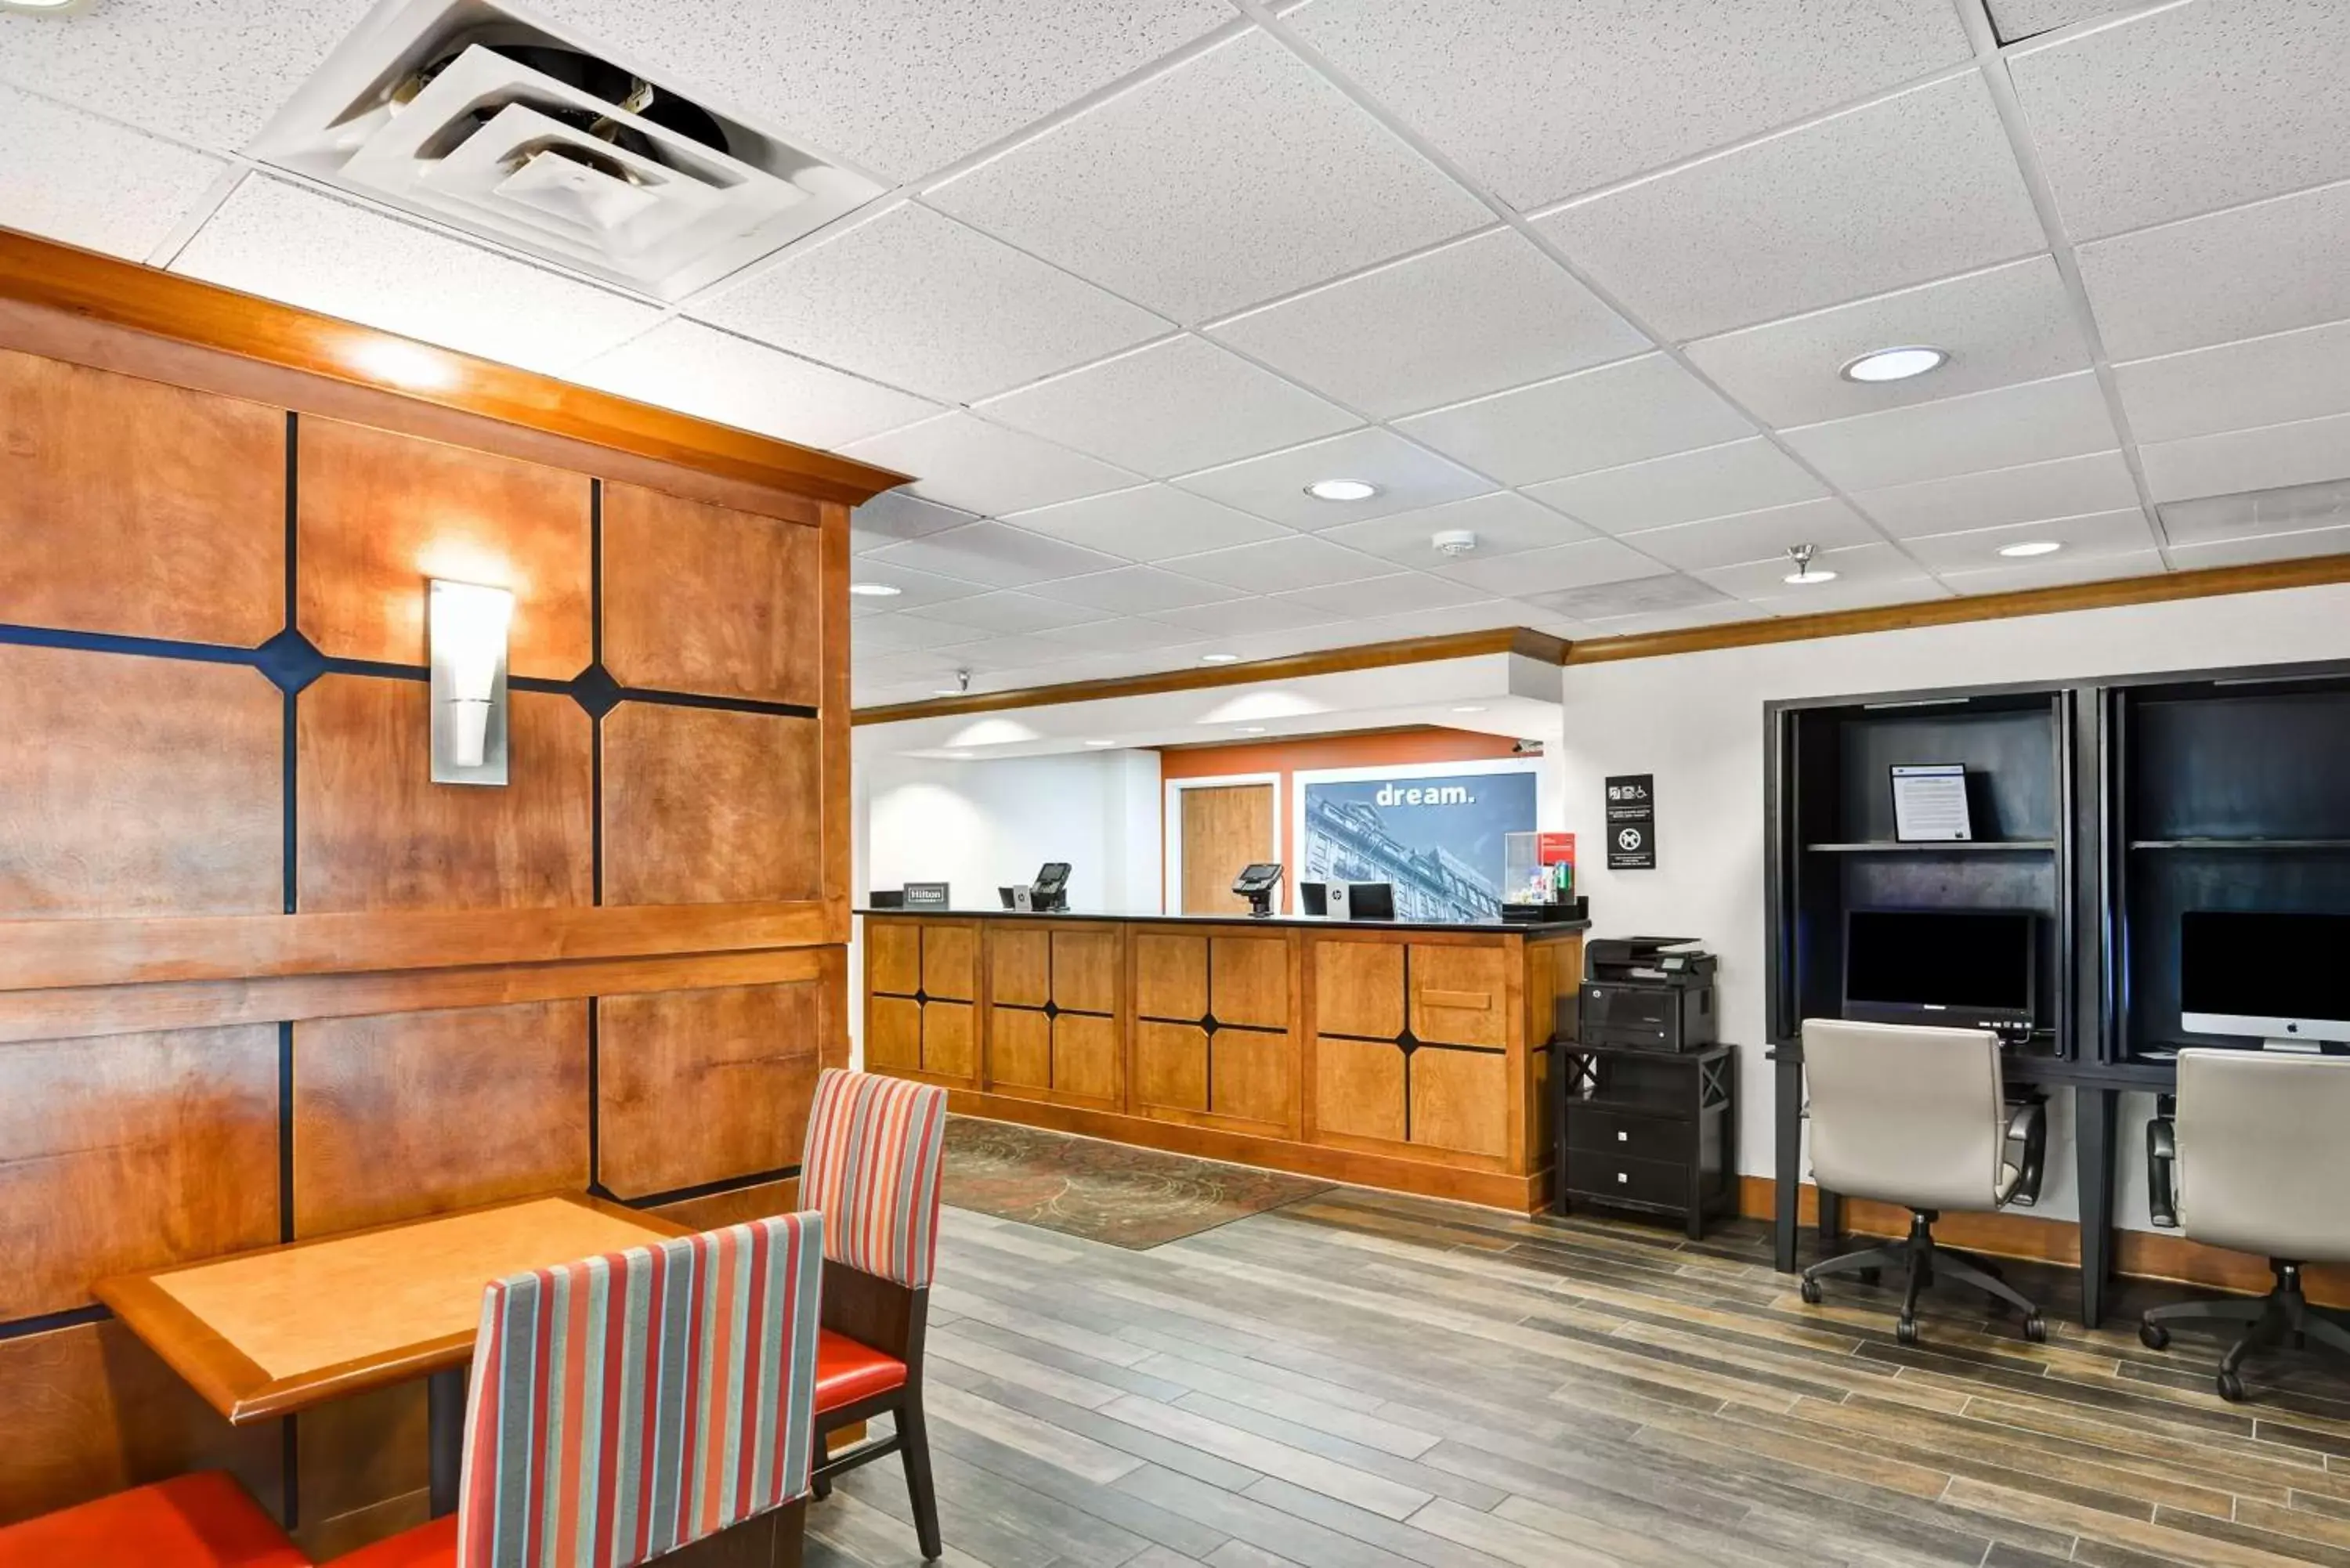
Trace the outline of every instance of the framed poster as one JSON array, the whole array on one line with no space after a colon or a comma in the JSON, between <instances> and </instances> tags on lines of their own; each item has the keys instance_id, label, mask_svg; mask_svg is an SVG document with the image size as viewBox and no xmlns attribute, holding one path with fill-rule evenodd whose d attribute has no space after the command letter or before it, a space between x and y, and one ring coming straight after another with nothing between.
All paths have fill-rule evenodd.
<instances>
[{"instance_id":1,"label":"framed poster","mask_svg":"<svg viewBox=\"0 0 2350 1568\"><path fill-rule=\"evenodd\" d=\"M1538 760L1532 759L1301 773L1295 775L1301 839L1299 881L1389 883L1394 888L1395 919L1407 921L1490 922L1499 919L1506 872L1506 836L1535 830L1538 812Z\"/></svg>"}]
</instances>

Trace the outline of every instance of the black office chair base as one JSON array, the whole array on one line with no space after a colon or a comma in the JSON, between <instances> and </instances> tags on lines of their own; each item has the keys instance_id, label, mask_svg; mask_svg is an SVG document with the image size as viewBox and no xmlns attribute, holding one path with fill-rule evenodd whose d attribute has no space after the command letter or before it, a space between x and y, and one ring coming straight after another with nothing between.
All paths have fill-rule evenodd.
<instances>
[{"instance_id":1,"label":"black office chair base","mask_svg":"<svg viewBox=\"0 0 2350 1568\"><path fill-rule=\"evenodd\" d=\"M1904 1299L1895 1334L1902 1345L1915 1345L1918 1339L1916 1309L1919 1293L1940 1274L1988 1294L1995 1310L2010 1306L2024 1314L2022 1327L2025 1339L2044 1344L2047 1330L2037 1305L2008 1284L1997 1265L1984 1259L1937 1245L1929 1228L1938 1216L1934 1210L1913 1210L1908 1238L1825 1261L1804 1271L1798 1288L1804 1302L1817 1305L1824 1297L1818 1281L1828 1276L1853 1274L1873 1285L1885 1269L1898 1268L1907 1272Z\"/></svg>"},{"instance_id":2,"label":"black office chair base","mask_svg":"<svg viewBox=\"0 0 2350 1568\"><path fill-rule=\"evenodd\" d=\"M2277 1282L2269 1295L2260 1298L2185 1303L2149 1310L2143 1315L2140 1330L2141 1342L2156 1351L2168 1346L2169 1325L2197 1323L2243 1324L2250 1328L2224 1355L2215 1379L2219 1393L2229 1402L2241 1402L2247 1395L2239 1369L2252 1352L2276 1347L2301 1348L2311 1341L2350 1356L2350 1327L2309 1307L2302 1289L2301 1264L2287 1260L2270 1261Z\"/></svg>"}]
</instances>

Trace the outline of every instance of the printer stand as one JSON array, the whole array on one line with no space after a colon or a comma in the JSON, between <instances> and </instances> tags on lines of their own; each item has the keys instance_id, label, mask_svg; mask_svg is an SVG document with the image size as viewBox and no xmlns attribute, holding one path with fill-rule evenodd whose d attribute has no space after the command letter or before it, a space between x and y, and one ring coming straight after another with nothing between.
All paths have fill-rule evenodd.
<instances>
[{"instance_id":1,"label":"printer stand","mask_svg":"<svg viewBox=\"0 0 2350 1568\"><path fill-rule=\"evenodd\" d=\"M1678 1053L1555 1042L1554 1108L1558 1138L1555 1212L1565 1216L1578 1207L1619 1209L1680 1220L1690 1240L1701 1239L1707 1219L1737 1208L1736 1048L1726 1044Z\"/></svg>"}]
</instances>

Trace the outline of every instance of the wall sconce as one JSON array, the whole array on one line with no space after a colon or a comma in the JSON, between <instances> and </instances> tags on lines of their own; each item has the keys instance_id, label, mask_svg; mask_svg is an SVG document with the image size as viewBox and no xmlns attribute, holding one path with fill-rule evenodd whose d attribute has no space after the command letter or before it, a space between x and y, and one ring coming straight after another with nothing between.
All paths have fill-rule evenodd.
<instances>
[{"instance_id":1,"label":"wall sconce","mask_svg":"<svg viewBox=\"0 0 2350 1568\"><path fill-rule=\"evenodd\" d=\"M501 786L508 784L507 651L514 596L509 589L437 580L430 581L429 617L430 692L432 715L431 776L433 783Z\"/></svg>"}]
</instances>

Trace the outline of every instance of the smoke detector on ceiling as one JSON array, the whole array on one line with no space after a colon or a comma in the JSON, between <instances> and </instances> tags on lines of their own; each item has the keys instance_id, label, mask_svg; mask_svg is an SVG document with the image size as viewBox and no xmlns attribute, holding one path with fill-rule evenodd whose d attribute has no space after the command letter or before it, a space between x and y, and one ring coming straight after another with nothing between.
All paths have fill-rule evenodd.
<instances>
[{"instance_id":1,"label":"smoke detector on ceiling","mask_svg":"<svg viewBox=\"0 0 2350 1568\"><path fill-rule=\"evenodd\" d=\"M1458 557L1471 554L1478 545L1478 537L1473 531L1462 529L1439 531L1431 536L1431 545L1440 554L1449 557Z\"/></svg>"},{"instance_id":2,"label":"smoke detector on ceiling","mask_svg":"<svg viewBox=\"0 0 2350 1568\"><path fill-rule=\"evenodd\" d=\"M589 275L665 299L679 299L879 195L879 184L722 115L577 41L558 37L479 0L413 0L381 12L338 48L252 148L259 160Z\"/></svg>"}]
</instances>

